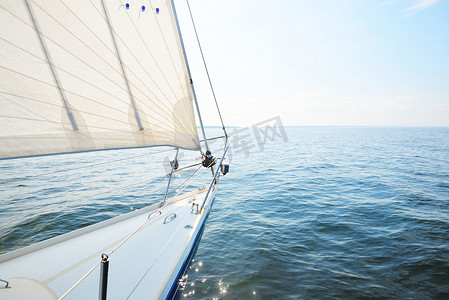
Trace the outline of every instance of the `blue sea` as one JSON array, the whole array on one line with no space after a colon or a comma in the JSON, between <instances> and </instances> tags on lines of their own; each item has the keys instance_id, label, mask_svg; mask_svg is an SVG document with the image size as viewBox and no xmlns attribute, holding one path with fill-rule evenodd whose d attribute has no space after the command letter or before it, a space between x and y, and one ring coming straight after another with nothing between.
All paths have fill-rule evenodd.
<instances>
[{"instance_id":1,"label":"blue sea","mask_svg":"<svg viewBox=\"0 0 449 300\"><path fill-rule=\"evenodd\" d=\"M220 179L219 192L196 255L188 274L188 284L182 295L188 299L449 299L449 128L355 127L284 127L278 125L260 125L227 130L234 135L230 155L230 172ZM0 254L142 207L157 200L165 191L167 167L175 152L170 149L153 148L89 153L0 161ZM186 153L180 157L180 167L198 162L199 154ZM181 183L190 176L187 170L175 175L173 186ZM211 134L220 132L217 128L207 128ZM200 178L206 185L209 173Z\"/></svg>"}]
</instances>

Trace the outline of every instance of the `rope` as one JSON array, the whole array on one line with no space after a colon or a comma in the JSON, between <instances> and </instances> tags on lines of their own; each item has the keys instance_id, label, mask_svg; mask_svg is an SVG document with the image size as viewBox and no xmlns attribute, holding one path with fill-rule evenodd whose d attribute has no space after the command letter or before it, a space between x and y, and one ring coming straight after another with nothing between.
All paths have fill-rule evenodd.
<instances>
[{"instance_id":1,"label":"rope","mask_svg":"<svg viewBox=\"0 0 449 300\"><path fill-rule=\"evenodd\" d=\"M183 188L176 193L177 194L167 201L166 201L165 205L161 206L156 212L159 212L165 207L177 196L195 181L207 168L203 168L201 172L187 184L186 183L195 175L197 171L201 169L201 166L195 170L192 175L188 178L182 183L173 191L168 194L171 194L176 191L182 186L186 184ZM143 228L150 220L152 220L151 216L154 216L158 214L153 214L142 224L134 231L125 238L116 246L109 252L108 257L112 254L119 248L127 241ZM60 300L64 298L72 291L86 278L90 275L101 262L101 260L98 262L70 288L57 300ZM129 294L128 299L134 291L151 268L173 237L179 229L178 228L166 244L153 262L149 267L144 275L134 288L130 295ZM161 197L160 200L161 200L165 197Z\"/></svg>"},{"instance_id":2,"label":"rope","mask_svg":"<svg viewBox=\"0 0 449 300\"><path fill-rule=\"evenodd\" d=\"M180 168L176 170L175 171L175 172L179 172L179 171L183 170L196 166L203 164L201 163L195 163L197 164L193 164L185 167ZM167 175L169 175L168 173Z\"/></svg>"},{"instance_id":3,"label":"rope","mask_svg":"<svg viewBox=\"0 0 449 300\"><path fill-rule=\"evenodd\" d=\"M155 263L162 254L164 250L165 250L172 240L183 224L184 226L184 222L189 216L189 214L186 214L186 215L182 221L181 220L180 224L172 235L164 246L160 251L154 260L151 264L138 282L133 289L126 299L129 299L132 295L143 280Z\"/></svg>"},{"instance_id":4,"label":"rope","mask_svg":"<svg viewBox=\"0 0 449 300\"><path fill-rule=\"evenodd\" d=\"M57 300L60 300L64 298L72 291L86 278L90 275L101 262L101 260L98 262L70 288ZM108 257L112 254L119 248L127 241L138 232L152 219L148 218L145 222L138 227L135 231L130 234L124 239L115 247L109 252ZM170 199L167 203L156 211L161 211L165 207L178 195L185 189L203 173L206 168L205 168L183 188L177 192L177 194ZM187 182L201 167L201 165L194 173L173 191L168 194L171 194ZM163 251L166 247L173 237L172 236L169 241L162 250ZM154 261L150 267L146 270L148 271L154 263ZM155 262L160 255L160 254L155 258ZM164 199L162 197L160 200ZM152 215L157 215L156 213ZM179 228L175 232L177 232Z\"/></svg>"},{"instance_id":5,"label":"rope","mask_svg":"<svg viewBox=\"0 0 449 300\"><path fill-rule=\"evenodd\" d=\"M96 265L91 268L83 277L68 290L59 298L57 299L60 300L64 298L77 286L88 276L92 273L95 269L102 261L100 259L100 261L96 263Z\"/></svg>"},{"instance_id":6,"label":"rope","mask_svg":"<svg viewBox=\"0 0 449 300\"><path fill-rule=\"evenodd\" d=\"M114 248L112 249L108 255L109 256L112 254L119 248L134 235L143 228L146 223L148 223L151 218L148 218L143 224L128 236ZM155 212L159 212L165 207L177 196L195 180L200 176L205 169L203 169L203 171L198 174L193 180L182 189L174 196L164 205ZM175 191L194 175L200 168L198 168L193 174L173 191L169 194L173 193ZM162 201L163 197L159 199ZM158 214L153 214L156 215Z\"/></svg>"},{"instance_id":7,"label":"rope","mask_svg":"<svg viewBox=\"0 0 449 300\"><path fill-rule=\"evenodd\" d=\"M0 180L0 184L10 183L11 182L33 178L51 175L55 174L60 173L76 170L92 167L123 161L136 158L148 156L158 154L165 152L172 151L172 149L166 149L168 150L163 150L151 153L148 153L130 157L122 158L123 159L112 160L104 162L91 164L83 166L73 168L69 169L60 170L52 172L44 173L35 175L31 175L19 178L14 178L1 181Z\"/></svg>"},{"instance_id":8,"label":"rope","mask_svg":"<svg viewBox=\"0 0 449 300\"><path fill-rule=\"evenodd\" d=\"M216 96L214 90L211 80L208 70L207 66L200 42L195 24L191 10L190 5L188 0L186 0L189 11L189 12L193 26L198 44L199 48L202 58L211 89L215 102L219 116L221 121L223 131L225 135L226 136L228 135L227 134L223 120L218 104Z\"/></svg>"}]
</instances>

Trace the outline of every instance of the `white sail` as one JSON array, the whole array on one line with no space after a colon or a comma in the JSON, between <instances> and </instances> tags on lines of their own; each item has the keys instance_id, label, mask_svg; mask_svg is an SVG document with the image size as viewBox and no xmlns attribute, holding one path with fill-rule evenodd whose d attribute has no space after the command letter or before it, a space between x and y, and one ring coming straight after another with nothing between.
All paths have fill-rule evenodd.
<instances>
[{"instance_id":1,"label":"white sail","mask_svg":"<svg viewBox=\"0 0 449 300\"><path fill-rule=\"evenodd\" d=\"M171 0L138 1L100 0L5 0L0 5L0 158L119 148L144 147L158 145L169 145L189 149L199 149L199 140L195 123L190 82L174 15Z\"/></svg>"}]
</instances>

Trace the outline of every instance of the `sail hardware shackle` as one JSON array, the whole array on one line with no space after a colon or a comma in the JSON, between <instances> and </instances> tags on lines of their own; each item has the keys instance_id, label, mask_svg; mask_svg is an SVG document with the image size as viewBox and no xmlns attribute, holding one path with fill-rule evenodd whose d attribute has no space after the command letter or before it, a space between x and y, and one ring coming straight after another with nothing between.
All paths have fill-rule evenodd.
<instances>
[{"instance_id":1,"label":"sail hardware shackle","mask_svg":"<svg viewBox=\"0 0 449 300\"><path fill-rule=\"evenodd\" d=\"M171 180L172 178L173 173L175 169L175 163L173 163L171 167L172 167L171 170L169 178L165 195L162 205L162 207L164 206L167 199L169 189ZM176 162L177 162L178 152L179 154L179 148L176 148L176 152L175 157L173 161Z\"/></svg>"},{"instance_id":2,"label":"sail hardware shackle","mask_svg":"<svg viewBox=\"0 0 449 300\"><path fill-rule=\"evenodd\" d=\"M209 187L202 203L199 214L200 213L202 213L204 206L212 188L217 184L216 178L219 173L218 170L214 175L214 177L209 185ZM221 169L221 165L222 165L229 147L229 145L231 137L227 136L222 156L218 165L218 169Z\"/></svg>"}]
</instances>

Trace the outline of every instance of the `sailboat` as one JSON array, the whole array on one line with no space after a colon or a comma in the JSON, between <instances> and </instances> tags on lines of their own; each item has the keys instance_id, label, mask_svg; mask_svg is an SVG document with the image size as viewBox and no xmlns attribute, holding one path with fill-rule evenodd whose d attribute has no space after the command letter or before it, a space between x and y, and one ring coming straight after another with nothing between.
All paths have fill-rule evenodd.
<instances>
[{"instance_id":1,"label":"sailboat","mask_svg":"<svg viewBox=\"0 0 449 300\"><path fill-rule=\"evenodd\" d=\"M132 1L94 0L22 0L4 0L0 5L0 159L21 159L34 156L54 155L104 150L169 146L177 150L171 166L165 197L147 207L25 247L0 256L0 299L173 299L185 281L184 274L195 253L216 196L219 179L229 171L225 160L230 140L223 125L223 151L215 157L209 149L177 16L173 0ZM212 174L207 186L183 193L182 188L173 197L168 194L171 179L178 166L179 149L200 151L199 168ZM203 135L202 140L198 135L195 112Z\"/></svg>"}]
</instances>

